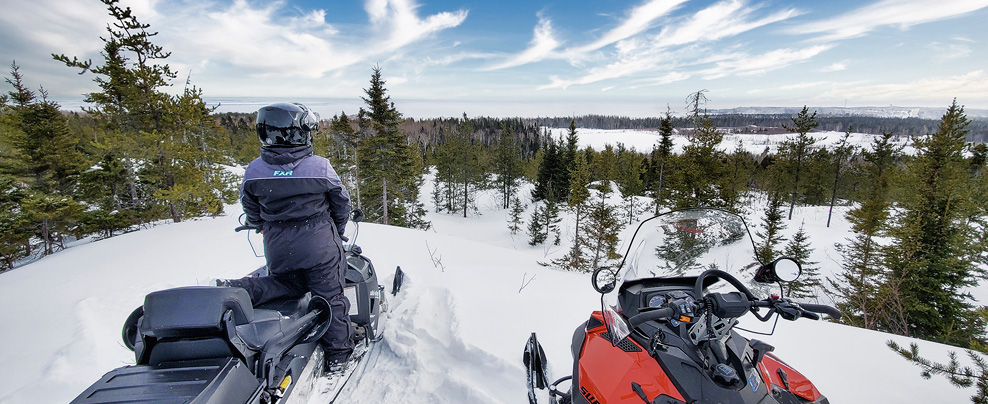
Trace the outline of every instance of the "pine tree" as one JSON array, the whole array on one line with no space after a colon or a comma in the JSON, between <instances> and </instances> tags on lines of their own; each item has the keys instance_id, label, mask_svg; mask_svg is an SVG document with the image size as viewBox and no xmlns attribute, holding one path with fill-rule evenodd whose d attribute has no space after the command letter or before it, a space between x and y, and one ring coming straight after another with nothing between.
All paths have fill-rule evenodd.
<instances>
[{"instance_id":1,"label":"pine tree","mask_svg":"<svg viewBox=\"0 0 988 404\"><path fill-rule=\"evenodd\" d=\"M599 198L595 198L594 202L590 205L587 219L584 223L582 231L587 241L587 251L589 268L593 269L613 264L620 256L617 251L619 239L618 234L622 227L621 223L615 215L614 208L606 202L608 195L612 192L608 181L597 182L593 188L598 191Z\"/></svg>"},{"instance_id":2,"label":"pine tree","mask_svg":"<svg viewBox=\"0 0 988 404\"><path fill-rule=\"evenodd\" d=\"M4 213L0 218L0 272L13 268L16 261L27 254L29 241L34 232L30 222L22 208L22 202L27 195L27 190L13 177L9 175L0 175L0 208Z\"/></svg>"},{"instance_id":3,"label":"pine tree","mask_svg":"<svg viewBox=\"0 0 988 404\"><path fill-rule=\"evenodd\" d=\"M502 200L504 209L509 208L509 204L513 199L517 199L515 195L517 191L518 184L523 174L523 170L521 158L521 149L516 140L516 135L513 129L502 123L501 130L501 134L492 166L493 172L495 176L495 183L500 193Z\"/></svg>"},{"instance_id":4,"label":"pine tree","mask_svg":"<svg viewBox=\"0 0 988 404\"><path fill-rule=\"evenodd\" d=\"M810 246L809 237L805 230L805 223L803 223L797 232L785 247L783 255L793 259L800 263L802 271L800 277L796 281L783 283L783 292L785 296L796 299L816 298L817 294L817 289L821 286L818 263L810 260L813 250Z\"/></svg>"},{"instance_id":5,"label":"pine tree","mask_svg":"<svg viewBox=\"0 0 988 404\"><path fill-rule=\"evenodd\" d=\"M573 170L570 174L570 185L567 203L568 209L573 213L574 221L574 231L572 245L567 255L560 259L554 260L553 264L564 269L582 272L588 272L593 269L589 264L585 249L589 243L582 227L588 213L588 201L590 193L587 187L589 183L589 172L585 158L582 154L578 154L575 159L575 165Z\"/></svg>"},{"instance_id":6,"label":"pine tree","mask_svg":"<svg viewBox=\"0 0 988 404\"><path fill-rule=\"evenodd\" d=\"M660 137L657 147L653 148L652 155L652 167L656 167L657 173L657 179L653 185L649 187L653 192L653 196L655 200L656 209L655 214L660 214L660 207L664 205L667 201L666 193L667 171L670 166L673 144L672 137L674 130L672 123L671 111L667 110L666 114L661 120L659 129Z\"/></svg>"},{"instance_id":7,"label":"pine tree","mask_svg":"<svg viewBox=\"0 0 988 404\"><path fill-rule=\"evenodd\" d=\"M474 207L475 193L482 185L486 176L482 167L485 165L479 145L472 138L474 131L472 122L463 114L463 120L455 134L437 149L437 179L441 180L439 186L443 186L448 189L447 202L449 212L457 211L462 213L463 217L467 217L468 209Z\"/></svg>"},{"instance_id":8,"label":"pine tree","mask_svg":"<svg viewBox=\"0 0 988 404\"><path fill-rule=\"evenodd\" d=\"M779 154L781 159L787 163L792 189L788 219L791 220L797 198L799 194L800 176L804 168L805 161L810 152L810 148L816 141L816 139L806 135L820 124L816 120L816 112L809 114L808 109L805 105L797 117L791 118L792 125L782 125L786 130L797 133L797 137L788 139L780 146Z\"/></svg>"},{"instance_id":9,"label":"pine tree","mask_svg":"<svg viewBox=\"0 0 988 404\"><path fill-rule=\"evenodd\" d=\"M626 213L629 225L634 222L638 213L636 206L637 198L643 194L645 188L642 178L645 173L645 167L643 164L643 159L634 150L619 152L618 165L620 192L622 197L627 205ZM619 150L624 148L619 146Z\"/></svg>"},{"instance_id":10,"label":"pine tree","mask_svg":"<svg viewBox=\"0 0 988 404\"><path fill-rule=\"evenodd\" d=\"M755 232L760 241L756 247L756 257L760 263L769 263L780 257L780 253L777 248L782 239L781 232L786 226L782 219L784 214L782 204L781 193L777 192L768 192L768 205L766 209L761 228Z\"/></svg>"},{"instance_id":11,"label":"pine tree","mask_svg":"<svg viewBox=\"0 0 988 404\"><path fill-rule=\"evenodd\" d=\"M570 181L570 176L575 167L578 149L578 137L575 123L575 119L571 119L565 140L565 148L561 150L561 167L560 174L555 182L554 187L560 195L557 195L560 201L568 197Z\"/></svg>"},{"instance_id":12,"label":"pine tree","mask_svg":"<svg viewBox=\"0 0 988 404\"><path fill-rule=\"evenodd\" d=\"M562 153L559 148L559 144L549 136L543 144L541 160L538 166L537 178L535 183L535 187L532 192L532 197L534 201L539 201L547 198L550 193L554 195L559 195L562 193L553 189L559 186L562 170L564 169Z\"/></svg>"},{"instance_id":13,"label":"pine tree","mask_svg":"<svg viewBox=\"0 0 988 404\"><path fill-rule=\"evenodd\" d=\"M837 147L835 149L833 155L834 160L833 164L834 168L833 181L833 185L831 189L830 206L828 213L827 227L830 228L831 219L836 198L841 175L845 169L849 159L853 156L856 149L856 146L848 142L852 127L849 126Z\"/></svg>"},{"instance_id":14,"label":"pine tree","mask_svg":"<svg viewBox=\"0 0 988 404\"><path fill-rule=\"evenodd\" d=\"M522 218L525 208L518 197L514 197L512 201L511 209L509 213L509 219L508 223L509 227L510 234L517 234L521 230Z\"/></svg>"},{"instance_id":15,"label":"pine tree","mask_svg":"<svg viewBox=\"0 0 988 404\"><path fill-rule=\"evenodd\" d=\"M233 181L215 165L219 157L210 145L214 141L209 137L217 132L210 114L212 110L202 101L200 89L186 87L181 94L172 96L163 90L177 74L167 65L158 63L171 55L151 41L157 33L148 31L149 25L140 22L130 9L118 6L118 0L101 0L115 21L107 27L108 36L102 37L104 64L95 67L92 60L83 61L63 55L52 56L69 67L96 74L94 80L101 90L86 95L85 101L93 105L87 111L98 119L104 132L97 135L94 147L101 152L100 159L118 158L126 169L127 199L115 204L128 211L128 216L139 217L141 221L170 217L176 222L186 217L206 213L215 214L222 210L223 202L231 202L230 197L236 193Z\"/></svg>"},{"instance_id":16,"label":"pine tree","mask_svg":"<svg viewBox=\"0 0 988 404\"><path fill-rule=\"evenodd\" d=\"M699 206L721 207L728 208L724 197L725 181L724 153L717 148L723 139L723 134L718 131L709 117L704 117L701 121L701 126L695 130L682 154L673 187L671 198L676 208Z\"/></svg>"},{"instance_id":17,"label":"pine tree","mask_svg":"<svg viewBox=\"0 0 988 404\"><path fill-rule=\"evenodd\" d=\"M971 203L970 193L971 181L963 154L969 121L955 101L943 116L936 133L913 140L918 154L906 167L905 185L910 191L900 203L903 211L889 232L893 240L885 255L890 273L886 284L893 314L888 324L890 330L911 336L966 347L974 341L984 343L985 319L979 316L972 304L960 294L963 289L977 284L977 279L984 274L977 261L986 249L975 242L977 231L966 218L977 209Z\"/></svg>"},{"instance_id":18,"label":"pine tree","mask_svg":"<svg viewBox=\"0 0 988 404\"><path fill-rule=\"evenodd\" d=\"M534 209L529 221L528 234L530 239L529 244L533 246L544 243L548 236L546 221L546 210L544 204L538 206Z\"/></svg>"},{"instance_id":19,"label":"pine tree","mask_svg":"<svg viewBox=\"0 0 988 404\"><path fill-rule=\"evenodd\" d=\"M381 68L375 65L370 82L370 87L364 90L366 95L363 99L368 109L361 108L357 118L363 135L358 148L362 207L369 221L402 226L428 226L422 219L424 211L417 200L422 167L421 158L414 148L408 144L408 139L400 133L398 126L402 117L386 93L385 82L381 76Z\"/></svg>"},{"instance_id":20,"label":"pine tree","mask_svg":"<svg viewBox=\"0 0 988 404\"><path fill-rule=\"evenodd\" d=\"M341 112L340 116L334 116L328 129L329 139L327 147L327 155L342 181L348 189L354 206L361 206L360 199L360 174L358 164L358 151L359 139L347 115Z\"/></svg>"},{"instance_id":21,"label":"pine tree","mask_svg":"<svg viewBox=\"0 0 988 404\"><path fill-rule=\"evenodd\" d=\"M873 141L870 148L861 151L865 163L862 176L866 191L860 205L848 212L845 217L850 222L853 234L844 244L838 244L837 249L843 258L842 271L829 281L830 289L836 297L837 308L843 313L841 321L847 324L875 330L881 308L879 301L879 288L884 271L881 247L877 239L884 234L891 204L889 193L889 180L895 175L892 171L894 163L901 152L901 147L896 147L891 141L893 133L885 132Z\"/></svg>"}]
</instances>

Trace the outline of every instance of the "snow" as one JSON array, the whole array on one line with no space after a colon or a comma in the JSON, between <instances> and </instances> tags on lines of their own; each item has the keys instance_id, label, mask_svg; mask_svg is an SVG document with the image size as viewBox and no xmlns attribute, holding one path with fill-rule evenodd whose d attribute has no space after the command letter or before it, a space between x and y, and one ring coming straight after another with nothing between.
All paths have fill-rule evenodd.
<instances>
[{"instance_id":1,"label":"snow","mask_svg":"<svg viewBox=\"0 0 988 404\"><path fill-rule=\"evenodd\" d=\"M577 128L580 148L589 146L598 151L603 150L608 143L615 148L620 141L626 148L648 153L660 141L661 135L657 130L611 129L595 129ZM780 144L788 138L796 136L795 134L753 134L725 133L719 148L727 152L733 152L738 142L741 142L745 150L759 156L762 152L776 153ZM827 131L808 133L817 140L813 146L831 148L838 144L845 132ZM861 133L851 133L849 143L868 148L877 135ZM688 139L677 132L673 136L673 153L681 153L684 146L689 143ZM896 137L892 139L893 144L905 146L902 153L909 154L914 154L915 150L905 137ZM551 134L558 139L567 135L568 129L560 128L550 129Z\"/></svg>"},{"instance_id":2,"label":"snow","mask_svg":"<svg viewBox=\"0 0 988 404\"><path fill-rule=\"evenodd\" d=\"M368 357L368 374L342 392L348 403L412 402L526 403L525 377L521 353L529 334L536 331L557 378L569 373L572 365L569 348L573 330L599 308L599 296L591 289L589 275L562 271L537 264L564 255L569 237L569 220L564 220L563 246L529 246L525 234L509 235L506 212L492 193L483 193L470 216L429 213L434 229L422 231L371 224L361 224L358 242L377 268L382 284L389 286L396 266L406 272L403 290L390 300L390 312L385 315L384 341ZM204 284L211 278L238 278L263 264L263 258L254 257L248 238L259 247L259 235L233 232L241 208L229 205L225 216L164 225L74 247L0 275L0 398L2 404L68 402L108 371L134 362L133 354L120 342L120 329L127 316L152 291L179 286ZM925 357L945 362L948 352L958 348L824 322L781 320L773 336L748 335L775 345L777 355L810 378L833 403L965 403L973 391L955 388L942 378L923 379L918 370L884 345L890 339L904 346L916 341ZM791 236L804 221L823 275L837 272L839 257L832 246L850 236L842 207L835 209L833 225L826 227L826 207L799 207L785 232ZM772 323L760 323L750 315L742 318L741 327L768 332ZM582 144L598 142L598 131L580 130ZM748 222L753 231L760 222L760 209L753 208ZM610 134L607 139L620 139L631 146L631 137ZM430 196L428 185L422 191L424 202ZM527 218L534 206L529 202Z\"/></svg>"}]
</instances>

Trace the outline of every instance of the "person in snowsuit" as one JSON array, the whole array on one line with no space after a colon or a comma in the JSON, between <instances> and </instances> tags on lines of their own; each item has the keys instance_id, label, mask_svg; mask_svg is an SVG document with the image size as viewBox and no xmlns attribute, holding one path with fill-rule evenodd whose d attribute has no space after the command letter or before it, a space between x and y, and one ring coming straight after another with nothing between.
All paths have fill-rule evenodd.
<instances>
[{"instance_id":1,"label":"person in snowsuit","mask_svg":"<svg viewBox=\"0 0 988 404\"><path fill-rule=\"evenodd\" d=\"M327 369L332 369L346 362L353 350L352 331L348 316L350 304L344 294L345 264L342 243L344 228L351 210L349 194L327 158L313 155L312 134L318 128L318 116L302 104L278 103L261 108L257 113L256 130L262 145L260 157L251 162L246 170L241 191L241 201L248 224L258 227L263 234L265 255L269 276L251 277L226 281L226 285L246 289L255 305L286 297L298 297L309 291L326 299L332 308L331 325L321 341L326 354Z\"/></svg>"}]
</instances>

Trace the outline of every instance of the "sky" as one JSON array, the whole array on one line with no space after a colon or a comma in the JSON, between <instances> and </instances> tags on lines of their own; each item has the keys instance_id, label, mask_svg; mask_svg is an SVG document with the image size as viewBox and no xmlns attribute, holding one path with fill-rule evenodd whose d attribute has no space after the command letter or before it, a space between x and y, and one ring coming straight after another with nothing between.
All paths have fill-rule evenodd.
<instances>
[{"instance_id":1,"label":"sky","mask_svg":"<svg viewBox=\"0 0 988 404\"><path fill-rule=\"evenodd\" d=\"M223 110L251 111L269 102L298 101L311 104L322 115L357 111L375 65L381 67L388 91L398 110L408 117L469 116L559 116L593 114L656 116L668 110L682 114L689 94L705 89L709 109L755 106L905 106L946 108L954 98L968 108L988 109L988 0L871 0L867 1L725 0L562 1L398 0L330 1L320 0L120 0L157 34L154 41L172 54L165 60L178 74L169 91L180 92L187 82L201 89L207 101ZM0 61L6 67L16 60L32 89L41 86L67 108L79 107L83 94L96 90L93 75L69 68L50 58L53 52L102 62L100 51L110 18L98 0L0 0Z\"/></svg>"}]
</instances>

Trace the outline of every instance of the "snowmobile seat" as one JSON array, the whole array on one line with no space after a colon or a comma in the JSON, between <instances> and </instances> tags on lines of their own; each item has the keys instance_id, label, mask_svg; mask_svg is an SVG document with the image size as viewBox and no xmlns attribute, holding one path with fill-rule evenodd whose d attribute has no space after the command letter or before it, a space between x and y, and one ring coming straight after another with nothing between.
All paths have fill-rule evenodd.
<instances>
[{"instance_id":1,"label":"snowmobile seat","mask_svg":"<svg viewBox=\"0 0 988 404\"><path fill-rule=\"evenodd\" d=\"M142 334L157 338L182 337L192 337L214 335L224 330L224 316L229 310L235 325L247 324L254 320L254 313L249 296L245 289L237 288L210 287L183 287L154 292L146 296L144 307L144 319L141 325Z\"/></svg>"},{"instance_id":2,"label":"snowmobile seat","mask_svg":"<svg viewBox=\"0 0 988 404\"><path fill-rule=\"evenodd\" d=\"M135 349L138 364L148 364L156 366L166 362L227 357L237 357L249 364L256 354L256 350L244 343L236 331L237 326L250 324L256 318L247 292L240 288L212 287L184 287L154 292L145 297L144 314L140 324L141 343L139 349Z\"/></svg>"}]
</instances>

